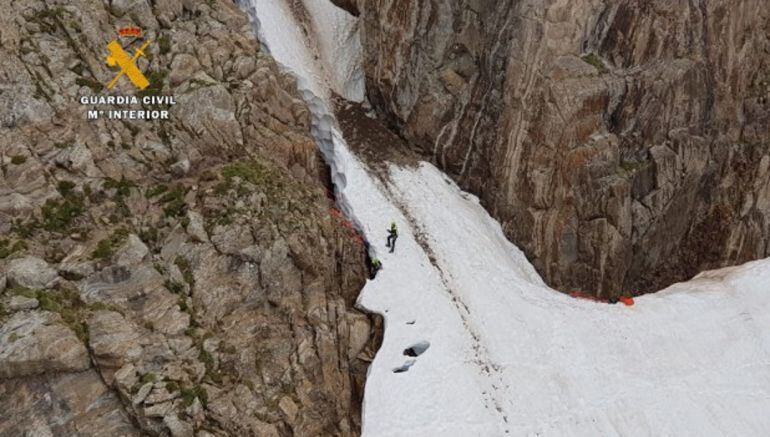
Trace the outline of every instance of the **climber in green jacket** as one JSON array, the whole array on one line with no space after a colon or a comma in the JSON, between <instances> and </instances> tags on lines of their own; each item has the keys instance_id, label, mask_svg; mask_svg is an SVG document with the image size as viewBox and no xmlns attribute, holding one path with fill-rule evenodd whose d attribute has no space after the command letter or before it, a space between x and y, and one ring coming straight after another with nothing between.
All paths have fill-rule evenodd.
<instances>
[{"instance_id":1,"label":"climber in green jacket","mask_svg":"<svg viewBox=\"0 0 770 437\"><path fill-rule=\"evenodd\" d=\"M397 226L395 222L392 222L388 234L386 246L390 249L390 253L393 253L395 249L395 245L398 234Z\"/></svg>"}]
</instances>

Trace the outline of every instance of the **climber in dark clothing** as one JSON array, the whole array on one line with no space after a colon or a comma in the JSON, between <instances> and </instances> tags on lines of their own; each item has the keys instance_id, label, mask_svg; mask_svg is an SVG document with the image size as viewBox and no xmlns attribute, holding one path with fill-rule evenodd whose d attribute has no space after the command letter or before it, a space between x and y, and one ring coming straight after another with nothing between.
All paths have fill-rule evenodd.
<instances>
[{"instance_id":1,"label":"climber in dark clothing","mask_svg":"<svg viewBox=\"0 0 770 437\"><path fill-rule=\"evenodd\" d=\"M370 279L375 279L375 278L377 274L382 268L382 264L380 260L376 258L375 258L371 260L370 273Z\"/></svg>"},{"instance_id":2,"label":"climber in dark clothing","mask_svg":"<svg viewBox=\"0 0 770 437\"><path fill-rule=\"evenodd\" d=\"M395 249L395 244L398 237L398 233L396 223L392 221L391 227L388 231L387 243L386 246L390 249L390 253L393 253Z\"/></svg>"}]
</instances>

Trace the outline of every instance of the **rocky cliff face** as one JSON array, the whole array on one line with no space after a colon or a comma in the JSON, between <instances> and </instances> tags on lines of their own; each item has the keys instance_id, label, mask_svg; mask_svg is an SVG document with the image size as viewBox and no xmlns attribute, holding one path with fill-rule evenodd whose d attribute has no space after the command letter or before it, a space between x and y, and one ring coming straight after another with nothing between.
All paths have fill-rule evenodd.
<instances>
[{"instance_id":1,"label":"rocky cliff face","mask_svg":"<svg viewBox=\"0 0 770 437\"><path fill-rule=\"evenodd\" d=\"M361 16L369 99L401 135L420 146L464 187L476 193L549 282L560 289L591 291L603 296L652 291L701 271L770 255L770 12L762 0L645 1L490 1L468 0L436 1L359 0L338 3Z\"/></svg>"},{"instance_id":2,"label":"rocky cliff face","mask_svg":"<svg viewBox=\"0 0 770 437\"><path fill-rule=\"evenodd\" d=\"M327 175L309 131L309 115L292 79L280 72L271 57L261 52L246 17L231 2L147 1L50 1L1 1L0 134L0 435L237 435L357 435L364 376L374 350L375 323L352 307L365 278L364 249L333 209L324 186ZM88 121L79 96L109 93L102 88L116 73L105 64L107 42L116 38L116 26L139 25L152 42L138 64L152 82L145 94L176 96L169 121ZM135 91L125 79L112 94L133 95Z\"/></svg>"}]
</instances>

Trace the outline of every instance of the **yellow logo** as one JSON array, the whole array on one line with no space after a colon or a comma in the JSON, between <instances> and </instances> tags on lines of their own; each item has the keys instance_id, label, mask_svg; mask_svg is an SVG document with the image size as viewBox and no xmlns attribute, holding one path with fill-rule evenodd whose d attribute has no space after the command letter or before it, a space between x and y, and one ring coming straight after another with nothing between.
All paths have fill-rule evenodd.
<instances>
[{"instance_id":1,"label":"yellow logo","mask_svg":"<svg viewBox=\"0 0 770 437\"><path fill-rule=\"evenodd\" d=\"M107 85L107 89L112 89L120 78L125 74L133 84L142 91L150 85L148 80L135 64L136 60L141 56L145 56L144 51L151 41L148 40L131 56L126 52L118 41L114 40L107 45L110 54L106 59L108 66L119 66L121 70L119 74Z\"/></svg>"}]
</instances>

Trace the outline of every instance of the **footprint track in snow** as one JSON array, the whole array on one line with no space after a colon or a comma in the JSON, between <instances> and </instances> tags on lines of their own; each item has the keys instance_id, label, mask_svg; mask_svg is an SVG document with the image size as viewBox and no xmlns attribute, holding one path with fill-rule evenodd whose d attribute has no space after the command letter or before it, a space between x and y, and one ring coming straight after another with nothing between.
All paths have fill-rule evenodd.
<instances>
[{"instance_id":1,"label":"footprint track in snow","mask_svg":"<svg viewBox=\"0 0 770 437\"><path fill-rule=\"evenodd\" d=\"M504 423L508 424L508 419L502 408L501 399L505 399L505 393L501 393L501 387L505 385L501 372L501 367L492 361L478 331L473 325L471 319L471 311L459 295L450 284L452 277L441 266L431 246L430 241L418 220L414 217L401 199L402 197L397 188L390 182L389 174L381 171L377 174L385 189L391 202L398 208L409 223L414 235L415 240L425 253L432 264L439 274L443 287L447 292L461 319L466 331L471 338L474 357L470 362L476 365L479 369L479 374L488 380L487 384L491 389L484 392L484 400L486 408L493 408L501 417ZM414 363L407 365L405 362L406 369L395 372L401 368L394 369L394 373L406 372Z\"/></svg>"}]
</instances>

